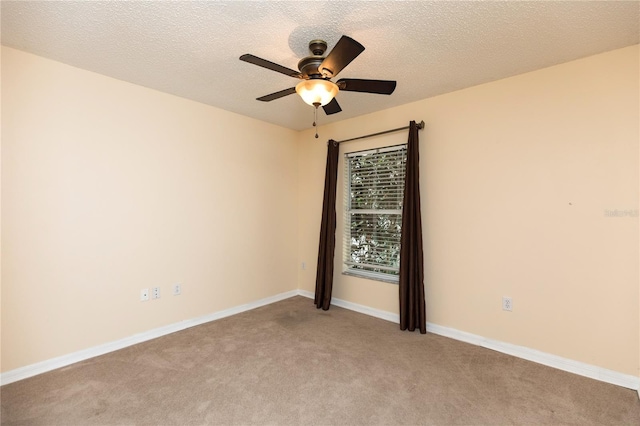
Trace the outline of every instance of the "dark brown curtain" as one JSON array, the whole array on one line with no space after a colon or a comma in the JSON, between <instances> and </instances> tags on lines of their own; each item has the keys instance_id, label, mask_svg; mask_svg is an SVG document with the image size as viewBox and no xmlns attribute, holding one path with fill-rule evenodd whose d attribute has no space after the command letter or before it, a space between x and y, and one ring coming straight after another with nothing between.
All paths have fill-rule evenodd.
<instances>
[{"instance_id":1,"label":"dark brown curtain","mask_svg":"<svg viewBox=\"0 0 640 426\"><path fill-rule=\"evenodd\" d=\"M403 204L399 278L399 295L400 329L414 331L417 327L422 334L426 334L426 321L424 287L424 267L421 218L419 179L419 147L418 128L415 121L411 121L410 125L407 150L407 158Z\"/></svg>"},{"instance_id":2,"label":"dark brown curtain","mask_svg":"<svg viewBox=\"0 0 640 426\"><path fill-rule=\"evenodd\" d=\"M339 144L331 139L328 144L323 205L318 258L315 297L315 303L317 307L327 311L330 306L332 289L334 262L336 219L336 195L337 173L339 154Z\"/></svg>"}]
</instances>

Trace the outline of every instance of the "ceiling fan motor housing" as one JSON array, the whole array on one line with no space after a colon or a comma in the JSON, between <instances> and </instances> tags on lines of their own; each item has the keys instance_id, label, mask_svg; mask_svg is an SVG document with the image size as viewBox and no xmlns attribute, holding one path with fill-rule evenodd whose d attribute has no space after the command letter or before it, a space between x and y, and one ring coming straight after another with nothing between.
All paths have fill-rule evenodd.
<instances>
[{"instance_id":1,"label":"ceiling fan motor housing","mask_svg":"<svg viewBox=\"0 0 640 426\"><path fill-rule=\"evenodd\" d=\"M298 68L300 72L304 78L311 77L321 77L318 67L320 66L323 61L324 57L320 56L308 56L299 61Z\"/></svg>"},{"instance_id":2,"label":"ceiling fan motor housing","mask_svg":"<svg viewBox=\"0 0 640 426\"><path fill-rule=\"evenodd\" d=\"M313 40L309 42L309 49L312 55L301 59L298 64L298 68L303 77L318 78L322 78L322 74L320 73L319 68L325 58L323 56L327 48L327 43L323 40Z\"/></svg>"}]
</instances>

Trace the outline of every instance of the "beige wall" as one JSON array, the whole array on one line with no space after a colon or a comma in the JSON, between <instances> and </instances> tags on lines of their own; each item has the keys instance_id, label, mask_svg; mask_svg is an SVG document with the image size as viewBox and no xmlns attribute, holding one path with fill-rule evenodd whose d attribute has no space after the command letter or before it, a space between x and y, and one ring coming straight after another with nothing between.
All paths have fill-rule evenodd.
<instances>
[{"instance_id":1,"label":"beige wall","mask_svg":"<svg viewBox=\"0 0 640 426\"><path fill-rule=\"evenodd\" d=\"M604 210L638 210L639 174L639 96L638 47L634 46L319 128L321 139L314 139L311 130L299 133L6 48L2 47L2 270L2 372L297 288L313 291L327 138L342 139L407 124L410 119L424 119L428 128L420 133L428 321L433 323L554 354L628 374L640 375L640 323L639 230L637 217L605 217ZM341 242L338 238L334 297L397 313L397 286L341 275ZM404 142L406 135L396 134L343 146L345 151ZM139 289L161 285L162 299L139 303ZM503 294L514 298L514 312L502 312L500 304ZM182 282L183 296L170 296L170 284ZM365 102L368 95L346 93L339 96L360 96ZM339 233L343 212L338 206Z\"/></svg>"},{"instance_id":2,"label":"beige wall","mask_svg":"<svg viewBox=\"0 0 640 426\"><path fill-rule=\"evenodd\" d=\"M297 132L75 68L3 46L2 51L2 327L2 372L191 318L226 309L296 288L297 258L296 222L297 218ZM161 299L139 302L140 289L161 286ZM174 298L170 285L181 282L183 295Z\"/></svg>"},{"instance_id":3,"label":"beige wall","mask_svg":"<svg viewBox=\"0 0 640 426\"><path fill-rule=\"evenodd\" d=\"M639 48L633 46L325 126L320 128L321 140L314 139L310 130L300 134L300 177L299 256L311 267L299 271L299 288L313 292L327 138L342 139L405 125L412 119L426 121L426 130L420 132L422 203L425 252L427 316L429 322L509 343L520 345L638 377L640 345L638 217L605 217L605 210L637 210L639 206ZM338 238L334 297L397 313L397 286L341 275L341 233ZM345 151L375 144L390 144L406 140L406 134L344 145ZM514 310L510 313L501 310L501 296L513 297ZM339 195L338 226L340 232L343 213ZM364 103L369 95L345 93L338 96L360 96Z\"/></svg>"},{"instance_id":4,"label":"beige wall","mask_svg":"<svg viewBox=\"0 0 640 426\"><path fill-rule=\"evenodd\" d=\"M2 222L1 218L2 206L2 193L1 189L2 185L2 119L2 101L1 103L2 95L2 77L1 79L2 71L2 56L0 53L0 372L2 372L2 317L1 313L2 299L2 243L1 245L2 237Z\"/></svg>"}]
</instances>

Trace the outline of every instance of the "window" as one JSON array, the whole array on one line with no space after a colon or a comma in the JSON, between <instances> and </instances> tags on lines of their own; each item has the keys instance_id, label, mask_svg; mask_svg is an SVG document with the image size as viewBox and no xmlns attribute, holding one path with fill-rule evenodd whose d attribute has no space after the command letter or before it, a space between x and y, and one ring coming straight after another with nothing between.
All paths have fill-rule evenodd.
<instances>
[{"instance_id":1,"label":"window","mask_svg":"<svg viewBox=\"0 0 640 426\"><path fill-rule=\"evenodd\" d=\"M345 197L346 215L345 220L344 253L345 273L390 282L397 282L398 278L402 214L402 207L406 161L406 144L396 146L345 154Z\"/></svg>"}]
</instances>

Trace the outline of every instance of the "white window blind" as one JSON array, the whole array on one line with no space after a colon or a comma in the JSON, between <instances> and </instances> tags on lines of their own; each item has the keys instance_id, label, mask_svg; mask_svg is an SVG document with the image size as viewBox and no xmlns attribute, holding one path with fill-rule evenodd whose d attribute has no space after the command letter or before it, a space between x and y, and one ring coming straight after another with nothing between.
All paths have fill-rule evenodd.
<instances>
[{"instance_id":1,"label":"white window blind","mask_svg":"<svg viewBox=\"0 0 640 426\"><path fill-rule=\"evenodd\" d=\"M345 273L358 275L379 280L397 282L399 264L402 209L406 160L406 144L378 149L345 154L345 196L346 216L345 220L344 253Z\"/></svg>"}]
</instances>

